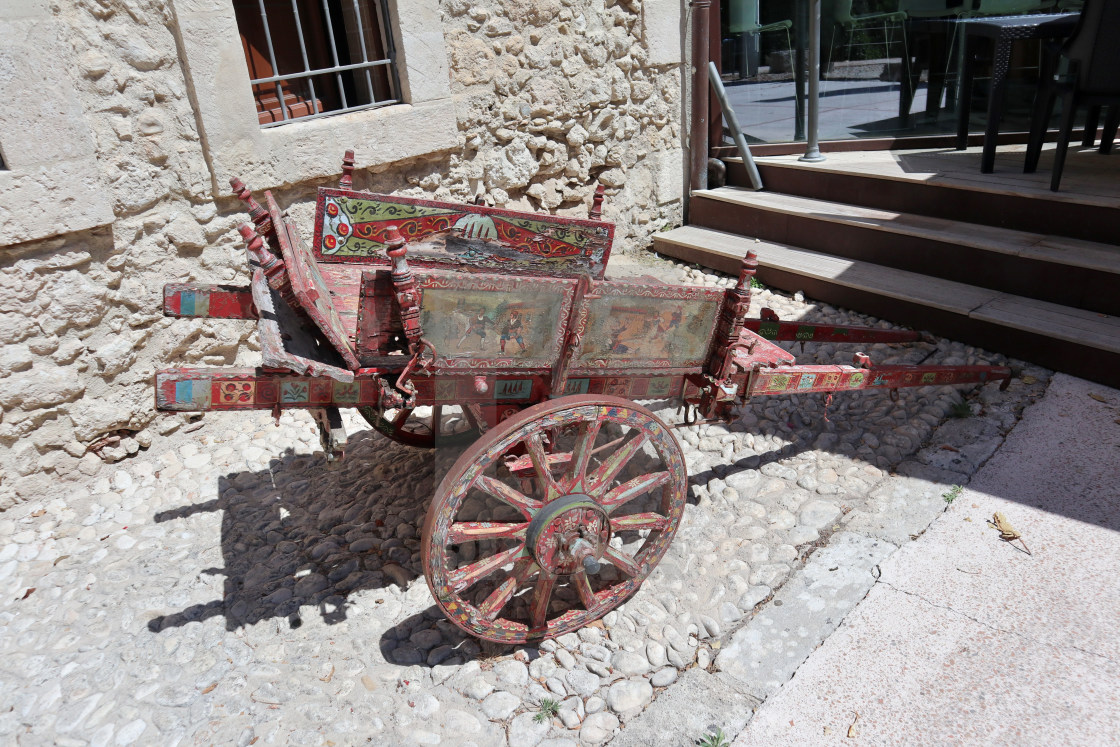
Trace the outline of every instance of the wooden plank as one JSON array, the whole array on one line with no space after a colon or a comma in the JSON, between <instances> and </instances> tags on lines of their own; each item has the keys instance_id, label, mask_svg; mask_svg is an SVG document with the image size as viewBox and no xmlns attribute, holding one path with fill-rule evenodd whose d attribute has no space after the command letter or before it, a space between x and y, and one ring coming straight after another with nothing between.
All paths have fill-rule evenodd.
<instances>
[{"instance_id":1,"label":"wooden plank","mask_svg":"<svg viewBox=\"0 0 1120 747\"><path fill-rule=\"evenodd\" d=\"M1038 170L1031 174L1021 173L1026 146L1022 144L1000 145L997 151L996 171L981 175L979 165L982 147L971 147L964 151L942 148L831 152L824 162L808 164L799 161L796 155L756 157L756 162L789 168L840 173L855 172L861 175L906 182L917 182L1013 196L1031 196L1055 202L1079 203L1104 207L1120 207L1120 159L1103 158L1093 150L1071 146L1063 176L1062 190L1056 193L1049 190L1054 143L1046 143ZM729 162L742 161L737 158L725 158Z\"/></svg>"},{"instance_id":2,"label":"wooden plank","mask_svg":"<svg viewBox=\"0 0 1120 747\"><path fill-rule=\"evenodd\" d=\"M910 272L832 256L820 253L694 227L689 227L655 235L655 249L675 257L669 246L674 244L690 247L695 251L708 251L720 254L725 262L732 257L741 258L749 248L757 252L760 266L782 269L855 289L870 291L890 297L919 303L963 315L997 297L998 292Z\"/></svg>"},{"instance_id":3,"label":"wooden plank","mask_svg":"<svg viewBox=\"0 0 1120 747\"><path fill-rule=\"evenodd\" d=\"M200 318L257 319L257 312L253 305L251 292L249 286L181 284L164 285L163 314L169 317Z\"/></svg>"},{"instance_id":4,"label":"wooden plank","mask_svg":"<svg viewBox=\"0 0 1120 747\"><path fill-rule=\"evenodd\" d=\"M262 270L258 268L253 271L252 284L253 300L260 314L258 322L258 332L262 353L262 365L268 368L279 368L314 377L327 377L345 383L354 381L354 373L341 367L342 361L334 350L325 345L319 345L303 326L301 316L284 301L280 294L269 287ZM325 360L323 356L329 356L332 360Z\"/></svg>"},{"instance_id":5,"label":"wooden plank","mask_svg":"<svg viewBox=\"0 0 1120 747\"><path fill-rule=\"evenodd\" d=\"M970 314L971 318L994 323L1044 336L1081 344L1120 354L1120 318L1021 297L1001 294L989 302L973 310Z\"/></svg>"},{"instance_id":6,"label":"wooden plank","mask_svg":"<svg viewBox=\"0 0 1120 747\"><path fill-rule=\"evenodd\" d=\"M342 323L333 304L331 293L319 272L314 258L293 224L284 219L271 193L265 192L266 203L283 256L285 270L295 295L303 309L352 370L361 367L352 347L352 336Z\"/></svg>"}]
</instances>

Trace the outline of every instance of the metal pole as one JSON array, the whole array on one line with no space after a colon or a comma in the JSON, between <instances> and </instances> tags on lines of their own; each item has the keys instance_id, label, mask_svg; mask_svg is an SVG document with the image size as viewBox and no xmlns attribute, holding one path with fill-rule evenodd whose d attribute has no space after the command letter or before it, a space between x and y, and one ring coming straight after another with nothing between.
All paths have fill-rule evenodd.
<instances>
[{"instance_id":1,"label":"metal pole","mask_svg":"<svg viewBox=\"0 0 1120 747\"><path fill-rule=\"evenodd\" d=\"M764 189L761 178L740 126L714 62L709 62L710 68L709 80L722 108L722 113L745 165L752 186L756 191Z\"/></svg>"},{"instance_id":2,"label":"metal pole","mask_svg":"<svg viewBox=\"0 0 1120 747\"><path fill-rule=\"evenodd\" d=\"M708 122L709 34L709 11L711 0L692 0L692 37L693 35L691 110L690 135L690 186L692 191L708 189L707 171L708 151Z\"/></svg>"},{"instance_id":3,"label":"metal pole","mask_svg":"<svg viewBox=\"0 0 1120 747\"><path fill-rule=\"evenodd\" d=\"M807 146L806 153L798 160L810 162L817 162L825 160L819 149L818 140L820 57L821 0L809 0L809 53L808 132Z\"/></svg>"}]
</instances>

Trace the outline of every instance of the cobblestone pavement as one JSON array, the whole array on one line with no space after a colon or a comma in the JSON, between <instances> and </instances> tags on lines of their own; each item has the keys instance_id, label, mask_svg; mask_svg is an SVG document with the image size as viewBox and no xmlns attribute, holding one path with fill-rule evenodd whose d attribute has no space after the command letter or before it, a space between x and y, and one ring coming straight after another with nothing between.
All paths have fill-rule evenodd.
<instances>
[{"instance_id":1,"label":"cobblestone pavement","mask_svg":"<svg viewBox=\"0 0 1120 747\"><path fill-rule=\"evenodd\" d=\"M714 724L733 734L799 663L793 638L811 646L839 623L844 606L828 607L845 586L828 574L854 567L866 576L879 557L923 531L954 484L962 484L995 451L1025 405L1043 393L1050 373L1030 366L1008 390L905 389L896 403L884 394L837 394L826 412L823 396L756 398L727 426L691 426L678 431L691 474L691 500L672 547L640 592L600 623L538 646L505 648L472 640L440 616L421 574L419 533L435 483L453 455L400 447L348 416L351 446L340 469L326 469L309 415L285 412L277 428L266 413L212 413L114 464L85 463L91 474L0 516L0 741L19 744L396 744L511 745L640 744L647 732L689 743ZM977 363L1003 360L953 342L868 348L875 363ZM873 320L778 293L756 292L753 314L766 304L786 319L874 324ZM641 268L674 279L725 285L733 281L664 262ZM851 354L832 345L790 346L804 362L846 362ZM558 704L554 715L540 713L546 699Z\"/></svg>"}]
</instances>

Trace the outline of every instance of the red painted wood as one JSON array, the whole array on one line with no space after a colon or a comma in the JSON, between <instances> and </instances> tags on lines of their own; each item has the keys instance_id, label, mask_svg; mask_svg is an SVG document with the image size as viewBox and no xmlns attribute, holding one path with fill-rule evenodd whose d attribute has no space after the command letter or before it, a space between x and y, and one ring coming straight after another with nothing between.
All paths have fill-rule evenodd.
<instances>
[{"instance_id":1,"label":"red painted wood","mask_svg":"<svg viewBox=\"0 0 1120 747\"><path fill-rule=\"evenodd\" d=\"M410 245L409 263L416 267L455 269L471 272L509 272L518 274L574 276L586 274L603 279L613 240L614 225L600 220L579 219L542 213L527 213L497 208L336 189L319 188L312 251L320 262L356 262L368 265L388 265L384 252L389 228L395 225Z\"/></svg>"},{"instance_id":2,"label":"red painted wood","mask_svg":"<svg viewBox=\"0 0 1120 747\"><path fill-rule=\"evenodd\" d=\"M350 338L334 307L328 287L319 273L314 258L300 237L293 224L284 220L271 192L266 192L266 204L277 234L288 277L300 306L334 347L351 369L357 369L361 365L352 348Z\"/></svg>"},{"instance_id":3,"label":"red painted wood","mask_svg":"<svg viewBox=\"0 0 1120 747\"><path fill-rule=\"evenodd\" d=\"M258 315L253 303L251 289L247 286L178 284L169 284L164 286L164 315L172 317L245 319L257 319Z\"/></svg>"}]
</instances>

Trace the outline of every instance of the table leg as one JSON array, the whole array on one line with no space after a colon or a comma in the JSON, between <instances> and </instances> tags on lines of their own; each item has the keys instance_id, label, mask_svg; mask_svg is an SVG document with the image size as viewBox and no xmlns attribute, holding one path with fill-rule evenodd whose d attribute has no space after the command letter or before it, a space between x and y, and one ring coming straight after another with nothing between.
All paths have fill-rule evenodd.
<instances>
[{"instance_id":1,"label":"table leg","mask_svg":"<svg viewBox=\"0 0 1120 747\"><path fill-rule=\"evenodd\" d=\"M981 173L991 173L994 168L994 161L1000 122L1002 116L1012 44L1010 40L998 39L995 43L991 84L988 106L987 122L984 141L981 168Z\"/></svg>"},{"instance_id":2,"label":"table leg","mask_svg":"<svg viewBox=\"0 0 1120 747\"><path fill-rule=\"evenodd\" d=\"M974 74L974 48L976 44L976 39L965 33L962 42L962 62L960 66L960 81L958 90L956 150L964 150L967 146L967 141L971 104L972 86Z\"/></svg>"},{"instance_id":3,"label":"table leg","mask_svg":"<svg viewBox=\"0 0 1120 747\"><path fill-rule=\"evenodd\" d=\"M946 70L948 66L948 48L946 35L942 33L930 34L929 40L927 100L925 112L927 120L936 120L941 106L941 99L945 88L946 76Z\"/></svg>"}]
</instances>

